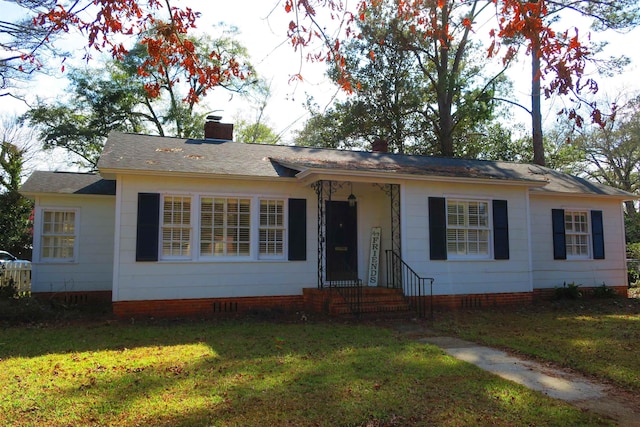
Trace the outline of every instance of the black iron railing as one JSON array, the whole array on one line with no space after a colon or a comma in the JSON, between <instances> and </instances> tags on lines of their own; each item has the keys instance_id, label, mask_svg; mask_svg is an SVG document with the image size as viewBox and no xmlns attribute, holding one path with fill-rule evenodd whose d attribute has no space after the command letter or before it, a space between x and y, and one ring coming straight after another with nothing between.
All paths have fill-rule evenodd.
<instances>
[{"instance_id":1,"label":"black iron railing","mask_svg":"<svg viewBox=\"0 0 640 427\"><path fill-rule=\"evenodd\" d=\"M336 290L348 306L352 314L358 316L361 314L362 300L362 293L363 283L361 279L355 279L340 281L332 281L329 285L332 290Z\"/></svg>"},{"instance_id":2,"label":"black iron railing","mask_svg":"<svg viewBox=\"0 0 640 427\"><path fill-rule=\"evenodd\" d=\"M433 318L433 278L419 276L397 253L392 250L386 250L386 275L388 287L402 289L405 296L408 300L411 308L421 317L426 317L427 301L427 295L429 302L429 309L430 317ZM429 288L427 293L427 284Z\"/></svg>"}]
</instances>

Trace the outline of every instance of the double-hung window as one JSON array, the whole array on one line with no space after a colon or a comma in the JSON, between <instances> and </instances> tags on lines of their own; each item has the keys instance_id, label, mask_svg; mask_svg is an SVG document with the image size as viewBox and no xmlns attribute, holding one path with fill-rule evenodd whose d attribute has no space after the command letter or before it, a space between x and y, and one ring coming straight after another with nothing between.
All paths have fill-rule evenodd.
<instances>
[{"instance_id":1,"label":"double-hung window","mask_svg":"<svg viewBox=\"0 0 640 427\"><path fill-rule=\"evenodd\" d=\"M200 204L200 256L209 256L249 257L251 253L251 199L245 198L203 197Z\"/></svg>"},{"instance_id":2,"label":"double-hung window","mask_svg":"<svg viewBox=\"0 0 640 427\"><path fill-rule=\"evenodd\" d=\"M603 211L599 210L569 209L552 209L553 255L554 259L559 260L568 260L605 259L605 246L603 220Z\"/></svg>"},{"instance_id":3,"label":"double-hung window","mask_svg":"<svg viewBox=\"0 0 640 427\"><path fill-rule=\"evenodd\" d=\"M429 256L430 260L465 259L484 259L508 260L510 251L509 246L509 228L508 201L500 199L488 200L479 200L455 198L449 199L442 197L428 197L429 230Z\"/></svg>"},{"instance_id":4,"label":"double-hung window","mask_svg":"<svg viewBox=\"0 0 640 427\"><path fill-rule=\"evenodd\" d=\"M490 234L489 205L487 201L455 200L449 199L447 202L447 252L449 256L454 257L458 256L483 258L490 256Z\"/></svg>"},{"instance_id":5,"label":"double-hung window","mask_svg":"<svg viewBox=\"0 0 640 427\"><path fill-rule=\"evenodd\" d=\"M565 226L566 250L566 256L569 258L589 258L590 255L589 248L590 237L588 221L588 211L575 211L565 210L564 216Z\"/></svg>"},{"instance_id":6,"label":"double-hung window","mask_svg":"<svg viewBox=\"0 0 640 427\"><path fill-rule=\"evenodd\" d=\"M284 255L284 238L285 234L284 211L284 200L273 200L261 199L260 204L259 244L259 254L261 258L282 258Z\"/></svg>"},{"instance_id":7,"label":"double-hung window","mask_svg":"<svg viewBox=\"0 0 640 427\"><path fill-rule=\"evenodd\" d=\"M175 194L139 193L136 238L136 261L145 262L162 260L169 261L217 261L286 260L306 260L306 199L268 198L245 195L234 196L205 194Z\"/></svg>"},{"instance_id":8,"label":"double-hung window","mask_svg":"<svg viewBox=\"0 0 640 427\"><path fill-rule=\"evenodd\" d=\"M163 200L161 229L162 255L163 258L189 258L191 255L191 240L192 236L191 213L191 197L187 196L177 196L166 195Z\"/></svg>"},{"instance_id":9,"label":"double-hung window","mask_svg":"<svg viewBox=\"0 0 640 427\"><path fill-rule=\"evenodd\" d=\"M48 261L74 261L76 256L77 228L77 212L74 210L52 210L44 209L42 212L42 224L41 243L40 247L42 259Z\"/></svg>"}]
</instances>

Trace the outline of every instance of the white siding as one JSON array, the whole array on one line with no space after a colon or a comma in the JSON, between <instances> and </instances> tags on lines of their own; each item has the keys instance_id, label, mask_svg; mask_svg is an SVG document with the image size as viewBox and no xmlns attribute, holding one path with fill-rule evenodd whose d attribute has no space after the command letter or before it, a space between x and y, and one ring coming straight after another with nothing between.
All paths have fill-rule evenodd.
<instances>
[{"instance_id":1,"label":"white siding","mask_svg":"<svg viewBox=\"0 0 640 427\"><path fill-rule=\"evenodd\" d=\"M32 292L69 292L92 291L110 291L112 287L113 263L115 196L41 196L36 199L34 225L34 243L32 273ZM40 262L40 235L42 228L41 208L63 208L76 209L79 216L79 229L76 233L78 240L76 262Z\"/></svg>"},{"instance_id":2,"label":"white siding","mask_svg":"<svg viewBox=\"0 0 640 427\"><path fill-rule=\"evenodd\" d=\"M406 184L402 202L402 223L403 259L421 276L435 278L433 291L435 295L519 292L531 292L529 260L529 242L527 222L527 191L525 187L509 186L439 183L427 183L411 182ZM428 197L436 197L491 200L496 199L507 200L508 210L510 255L508 260L430 260L429 247Z\"/></svg>"},{"instance_id":3,"label":"white siding","mask_svg":"<svg viewBox=\"0 0 640 427\"><path fill-rule=\"evenodd\" d=\"M114 301L139 300L291 295L301 295L303 287L317 287L317 224L316 215L317 209L316 194L312 189L296 182L275 184L271 182L180 178L164 179L145 177L122 176L118 178L121 190L120 201L119 265L114 280ZM135 262L136 242L137 199L139 192L222 195L239 195L280 198L307 198L307 261L267 260L244 261L238 260L199 262L195 254L193 260L181 261ZM194 210L198 206L194 198Z\"/></svg>"},{"instance_id":4,"label":"white siding","mask_svg":"<svg viewBox=\"0 0 640 427\"><path fill-rule=\"evenodd\" d=\"M317 287L317 196L311 188L298 182L278 182L208 179L119 176L117 201L112 197L38 197L37 207L66 207L78 209L80 216L79 247L77 263L47 264L38 262L38 248L34 248L33 292L109 290L113 287L114 301L288 295L300 295L303 288ZM621 204L614 200L566 196L556 197L541 195L529 196L527 188L521 186L408 181L402 183L401 212L402 257L419 275L434 278L435 295L530 292L535 288L561 286L564 281L591 286L603 284L617 286L626 284L624 244ZM192 260L178 261L136 262L137 199L140 192L168 194L239 196L278 198L303 198L307 200L307 261L267 260L202 261L194 254ZM492 200L499 199L508 201L510 251L508 260L429 260L428 197ZM572 261L553 261L551 222L552 208L603 210L606 260ZM351 191L357 196L359 277L365 281L368 275L369 241L372 227L382 227L380 286L385 284L384 250L391 249L391 216L389 195L371 183L354 183L353 187L345 184L332 195L332 200L346 200ZM193 208L198 209L195 196Z\"/></svg>"},{"instance_id":5,"label":"white siding","mask_svg":"<svg viewBox=\"0 0 640 427\"><path fill-rule=\"evenodd\" d=\"M531 200L532 222L532 248L534 288L548 288L561 287L564 282L580 284L584 286L599 286L604 283L608 286L626 286L625 241L622 208L622 203L618 200L584 197L532 195ZM569 260L553 260L552 209L579 210L602 210L605 248L605 259Z\"/></svg>"}]
</instances>

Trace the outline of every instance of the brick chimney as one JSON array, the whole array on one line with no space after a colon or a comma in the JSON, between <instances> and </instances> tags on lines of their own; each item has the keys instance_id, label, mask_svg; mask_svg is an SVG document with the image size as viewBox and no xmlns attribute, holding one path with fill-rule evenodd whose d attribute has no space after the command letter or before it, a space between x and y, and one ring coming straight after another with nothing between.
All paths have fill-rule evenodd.
<instances>
[{"instance_id":1,"label":"brick chimney","mask_svg":"<svg viewBox=\"0 0 640 427\"><path fill-rule=\"evenodd\" d=\"M377 139L372 142L372 150L373 152L386 153L388 152L388 141L380 138Z\"/></svg>"},{"instance_id":2,"label":"brick chimney","mask_svg":"<svg viewBox=\"0 0 640 427\"><path fill-rule=\"evenodd\" d=\"M233 124L222 123L220 122L221 118L220 116L207 116L204 127L204 135L205 139L211 139L227 141L233 141Z\"/></svg>"}]
</instances>

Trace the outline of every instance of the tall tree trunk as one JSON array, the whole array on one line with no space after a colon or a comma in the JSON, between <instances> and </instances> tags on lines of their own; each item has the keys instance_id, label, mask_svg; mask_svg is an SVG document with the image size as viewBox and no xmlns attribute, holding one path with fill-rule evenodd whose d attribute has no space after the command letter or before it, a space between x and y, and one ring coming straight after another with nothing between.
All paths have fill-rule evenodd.
<instances>
[{"instance_id":1,"label":"tall tree trunk","mask_svg":"<svg viewBox=\"0 0 640 427\"><path fill-rule=\"evenodd\" d=\"M624 203L626 214L633 217L637 217L638 213L634 201L625 201Z\"/></svg>"},{"instance_id":2,"label":"tall tree trunk","mask_svg":"<svg viewBox=\"0 0 640 427\"><path fill-rule=\"evenodd\" d=\"M531 53L532 57L532 71L531 102L532 128L533 162L544 167L545 164L545 158L542 126L541 103L541 96L540 51L539 40L534 40Z\"/></svg>"},{"instance_id":3,"label":"tall tree trunk","mask_svg":"<svg viewBox=\"0 0 640 427\"><path fill-rule=\"evenodd\" d=\"M450 57L451 41L446 38L446 34L443 34L440 41L439 54L439 62L437 62L437 100L438 104L440 140L441 155L445 157L454 157L453 127L454 125L452 115L453 91L451 82L455 81L458 71L454 66L450 67L449 61ZM444 2L441 11L441 27L447 29L449 25L449 2ZM465 49L462 44L460 48Z\"/></svg>"},{"instance_id":4,"label":"tall tree trunk","mask_svg":"<svg viewBox=\"0 0 640 427\"><path fill-rule=\"evenodd\" d=\"M540 37L537 33L531 40L532 45L531 51L532 59L531 82L532 80L531 93L532 138L533 154L533 163L538 165L545 166L545 158L542 126L541 103L541 63L540 59L541 55ZM540 0L529 0L530 3L538 3ZM541 19L538 11L535 17Z\"/></svg>"},{"instance_id":5,"label":"tall tree trunk","mask_svg":"<svg viewBox=\"0 0 640 427\"><path fill-rule=\"evenodd\" d=\"M440 98L446 98L448 94L446 93L438 94L439 112L439 127L440 133L439 137L440 141L440 155L447 157L454 157L453 125L453 119L451 111L451 104Z\"/></svg>"}]
</instances>

